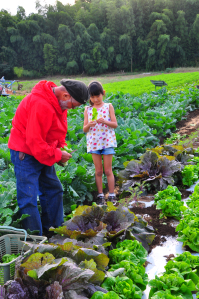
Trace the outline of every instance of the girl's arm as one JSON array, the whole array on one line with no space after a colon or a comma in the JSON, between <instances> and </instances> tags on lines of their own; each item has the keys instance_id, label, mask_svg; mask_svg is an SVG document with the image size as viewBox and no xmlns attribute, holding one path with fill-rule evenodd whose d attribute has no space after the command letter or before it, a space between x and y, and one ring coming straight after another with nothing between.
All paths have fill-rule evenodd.
<instances>
[{"instance_id":1,"label":"girl's arm","mask_svg":"<svg viewBox=\"0 0 199 299\"><path fill-rule=\"evenodd\" d=\"M87 107L85 107L84 116L84 120L83 131L86 133L89 131L90 127L94 127L96 125L96 121L94 121L88 122L88 118Z\"/></svg>"},{"instance_id":2,"label":"girl's arm","mask_svg":"<svg viewBox=\"0 0 199 299\"><path fill-rule=\"evenodd\" d=\"M112 128L117 128L118 124L117 126L117 121L115 115L114 109L112 105L113 104L109 104L109 112L111 121L108 121L103 118L99 118L97 121L97 123L103 123Z\"/></svg>"}]
</instances>

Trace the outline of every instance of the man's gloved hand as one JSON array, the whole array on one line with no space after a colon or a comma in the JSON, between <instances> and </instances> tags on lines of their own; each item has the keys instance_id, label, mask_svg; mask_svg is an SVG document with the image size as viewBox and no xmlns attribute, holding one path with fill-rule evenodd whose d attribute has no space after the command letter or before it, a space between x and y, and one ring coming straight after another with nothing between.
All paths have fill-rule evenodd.
<instances>
[{"instance_id":1,"label":"man's gloved hand","mask_svg":"<svg viewBox=\"0 0 199 299\"><path fill-rule=\"evenodd\" d=\"M67 165L67 161L72 157L72 155L65 151L62 151L62 158L61 159L57 164L64 167L65 166Z\"/></svg>"}]
</instances>

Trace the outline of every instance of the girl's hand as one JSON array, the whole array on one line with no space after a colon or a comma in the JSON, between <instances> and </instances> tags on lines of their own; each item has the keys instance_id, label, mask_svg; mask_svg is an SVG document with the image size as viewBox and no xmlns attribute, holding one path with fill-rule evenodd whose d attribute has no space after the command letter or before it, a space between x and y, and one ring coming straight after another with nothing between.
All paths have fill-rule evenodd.
<instances>
[{"instance_id":1,"label":"girl's hand","mask_svg":"<svg viewBox=\"0 0 199 299\"><path fill-rule=\"evenodd\" d=\"M89 127L94 127L95 126L97 122L95 121L90 121L89 123Z\"/></svg>"},{"instance_id":2,"label":"girl's hand","mask_svg":"<svg viewBox=\"0 0 199 299\"><path fill-rule=\"evenodd\" d=\"M101 123L105 124L106 122L106 120L105 119L101 117L102 118L97 119L97 123Z\"/></svg>"}]
</instances>

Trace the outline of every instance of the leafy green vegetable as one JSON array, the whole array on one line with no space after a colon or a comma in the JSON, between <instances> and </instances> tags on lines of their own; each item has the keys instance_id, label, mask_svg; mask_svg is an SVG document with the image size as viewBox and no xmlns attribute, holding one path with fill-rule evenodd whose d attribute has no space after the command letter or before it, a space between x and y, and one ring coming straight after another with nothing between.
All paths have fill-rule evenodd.
<instances>
[{"instance_id":1,"label":"leafy green vegetable","mask_svg":"<svg viewBox=\"0 0 199 299\"><path fill-rule=\"evenodd\" d=\"M20 256L20 252L19 254L6 254L2 256L2 263L8 263L15 259L19 256Z\"/></svg>"},{"instance_id":2,"label":"leafy green vegetable","mask_svg":"<svg viewBox=\"0 0 199 299\"><path fill-rule=\"evenodd\" d=\"M176 228L176 231L179 231L177 240L183 242L183 246L188 246L194 251L199 252L199 238L198 240L199 232L199 217L195 217L193 214L192 217L184 219L181 220L181 221Z\"/></svg>"},{"instance_id":3,"label":"leafy green vegetable","mask_svg":"<svg viewBox=\"0 0 199 299\"><path fill-rule=\"evenodd\" d=\"M38 278L37 272L34 268L33 270L29 270L27 273L28 276L34 278L36 281Z\"/></svg>"},{"instance_id":4,"label":"leafy green vegetable","mask_svg":"<svg viewBox=\"0 0 199 299\"><path fill-rule=\"evenodd\" d=\"M120 298L116 293L112 291L106 293L100 292L102 291L98 291L96 292L95 292L91 298L92 299L120 299Z\"/></svg>"},{"instance_id":5,"label":"leafy green vegetable","mask_svg":"<svg viewBox=\"0 0 199 299\"><path fill-rule=\"evenodd\" d=\"M133 284L132 280L125 276L123 277L116 276L118 277L107 277L101 286L107 290L109 291L113 291L118 294L121 298L126 299L133 299L131 298L141 299L142 295L142 290L141 292L140 288Z\"/></svg>"},{"instance_id":6,"label":"leafy green vegetable","mask_svg":"<svg viewBox=\"0 0 199 299\"><path fill-rule=\"evenodd\" d=\"M128 250L134 253L140 260L140 264L144 264L146 260L148 253L144 247L142 246L141 242L139 242L136 240L125 240L121 242L119 242L117 243L116 248L124 250Z\"/></svg>"},{"instance_id":7,"label":"leafy green vegetable","mask_svg":"<svg viewBox=\"0 0 199 299\"><path fill-rule=\"evenodd\" d=\"M174 261L183 261L190 265L191 268L193 269L197 269L198 272L199 268L199 256L192 255L190 252L191 251L184 251L184 252L180 254L176 254L178 255L174 258Z\"/></svg>"},{"instance_id":8,"label":"leafy green vegetable","mask_svg":"<svg viewBox=\"0 0 199 299\"><path fill-rule=\"evenodd\" d=\"M182 179L183 185L190 186L194 184L194 181L195 183L198 179L199 165L199 164L195 165L186 165L183 170L182 173Z\"/></svg>"},{"instance_id":9,"label":"leafy green vegetable","mask_svg":"<svg viewBox=\"0 0 199 299\"><path fill-rule=\"evenodd\" d=\"M155 279L149 281L149 285L151 288L149 294L149 299L151 299L153 296L157 291L161 291L170 290L172 296L182 296L183 298L192 299L192 293L195 289L195 285L190 279L186 280L185 280L180 276L176 273L169 274L165 274L159 277L155 275Z\"/></svg>"},{"instance_id":10,"label":"leafy green vegetable","mask_svg":"<svg viewBox=\"0 0 199 299\"><path fill-rule=\"evenodd\" d=\"M146 289L146 286L148 282L148 276L145 272L145 268L141 265L136 265L135 263L128 261L124 260L114 265L111 265L109 271L114 271L121 268L124 268L125 270L124 272L125 276L129 277L133 282L135 284L143 291Z\"/></svg>"},{"instance_id":11,"label":"leafy green vegetable","mask_svg":"<svg viewBox=\"0 0 199 299\"><path fill-rule=\"evenodd\" d=\"M62 147L64 148L61 148L60 147L61 151L65 151L69 153L73 152L74 151L66 146ZM68 161L65 162L60 164L64 165L62 166L67 166L68 165Z\"/></svg>"},{"instance_id":12,"label":"leafy green vegetable","mask_svg":"<svg viewBox=\"0 0 199 299\"><path fill-rule=\"evenodd\" d=\"M182 216L181 213L181 208L184 204L184 202L183 201L179 201L175 199L172 199L175 197L168 197L167 199L163 199L158 201L156 207L156 209L161 209L162 211L160 214L160 219L164 217L172 217L178 220L180 220Z\"/></svg>"},{"instance_id":13,"label":"leafy green vegetable","mask_svg":"<svg viewBox=\"0 0 199 299\"><path fill-rule=\"evenodd\" d=\"M176 273L180 276L184 278L185 280L189 279L193 281L195 285L197 285L199 281L199 278L197 274L196 275L197 270L195 269L194 271L191 267L190 264L185 262L186 261L174 261L170 260L165 266L165 269L167 274L172 273Z\"/></svg>"},{"instance_id":14,"label":"leafy green vegetable","mask_svg":"<svg viewBox=\"0 0 199 299\"><path fill-rule=\"evenodd\" d=\"M145 263L148 252L145 250L141 243L136 240L132 241L133 240L125 240L125 241L117 243L117 248L109 251L109 256L111 264L112 263L120 263L121 261L126 260L132 262L137 265L139 264L142 265Z\"/></svg>"},{"instance_id":15,"label":"leafy green vegetable","mask_svg":"<svg viewBox=\"0 0 199 299\"><path fill-rule=\"evenodd\" d=\"M69 153L73 151L72 149L67 147L68 146L63 146L65 147L61 148L60 147L61 151L65 151Z\"/></svg>"},{"instance_id":16,"label":"leafy green vegetable","mask_svg":"<svg viewBox=\"0 0 199 299\"><path fill-rule=\"evenodd\" d=\"M98 120L97 119L98 113L96 108L94 107L92 110L92 121Z\"/></svg>"},{"instance_id":17,"label":"leafy green vegetable","mask_svg":"<svg viewBox=\"0 0 199 299\"><path fill-rule=\"evenodd\" d=\"M71 213L64 218L64 221L66 221L72 218L73 218L73 217L75 213L76 207L77 209L77 204L73 204L75 205L71 205Z\"/></svg>"},{"instance_id":18,"label":"leafy green vegetable","mask_svg":"<svg viewBox=\"0 0 199 299\"><path fill-rule=\"evenodd\" d=\"M176 228L176 231L178 231L178 236L177 240L183 242L183 246L188 246L194 251L199 252L199 237L198 239L199 231L199 207L197 206L194 208L190 208L183 207L183 217L180 221Z\"/></svg>"},{"instance_id":19,"label":"leafy green vegetable","mask_svg":"<svg viewBox=\"0 0 199 299\"><path fill-rule=\"evenodd\" d=\"M153 296L152 295L151 299L183 299L186 298L180 295L178 296L174 295L171 295L171 294L170 290L166 290L164 291L159 291L155 292Z\"/></svg>"},{"instance_id":20,"label":"leafy green vegetable","mask_svg":"<svg viewBox=\"0 0 199 299\"><path fill-rule=\"evenodd\" d=\"M159 200L163 199L167 199L169 197L181 201L182 197L181 198L181 193L176 186L174 186L168 185L167 188L161 191L158 191L154 196L154 200L156 204Z\"/></svg>"}]
</instances>

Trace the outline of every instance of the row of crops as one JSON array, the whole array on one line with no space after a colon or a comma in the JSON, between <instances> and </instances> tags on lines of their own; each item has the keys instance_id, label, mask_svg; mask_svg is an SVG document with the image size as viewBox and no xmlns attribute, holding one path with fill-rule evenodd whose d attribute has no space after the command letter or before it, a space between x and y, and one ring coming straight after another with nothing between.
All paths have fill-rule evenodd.
<instances>
[{"instance_id":1,"label":"row of crops","mask_svg":"<svg viewBox=\"0 0 199 299\"><path fill-rule=\"evenodd\" d=\"M142 294L148 283L151 287L149 298L155 299L162 298L174 299L191 298L193 290L197 292L198 278L190 274L198 271L199 260L195 259L191 265L192 258L188 258L188 253L178 259L186 259L188 266L179 266L180 270L167 270L165 277L148 282L148 278L144 267L149 247L155 236L153 229L142 218L137 216L122 204L116 207L110 202L106 206L90 205L82 205L85 200L92 202L92 193L95 189L94 168L91 155L86 153L86 139L82 130L84 106L68 112L68 127L67 142L69 147L76 150L66 169L56 165L57 173L64 187L65 202L70 200L69 204L65 206L65 213L69 213L71 204L75 203L79 206L69 215L62 227L49 229L56 233L47 244L31 245L33 252L27 258L19 257L17 262L15 279L6 286L3 290L8 298L42 298L113 299L119 299L142 298ZM175 204L173 200L179 201L179 193L170 185L180 181L186 185L192 184L198 175L198 163L195 151L178 146L157 146L159 142L159 137L165 136L175 130L176 122L182 119L187 113L199 107L199 92L193 85L174 95L168 94L164 88L156 93L147 94L137 97L122 93L108 94L105 102L111 102L114 106L118 124L116 135L118 145L113 163L113 172L123 180L122 191L127 191L129 187L133 187L146 181L152 188L170 190L170 196L177 197L168 199L158 193L156 202L162 210L162 216L182 218L183 234L179 234L185 245L193 244L197 250L197 230L193 230L190 243L190 233L186 231L192 222L190 217L185 217L186 211L182 209L180 204ZM0 151L0 201L1 225L11 225L19 228L21 219L18 218L18 208L16 200L15 178L7 144L12 118L18 105L22 98L13 97L9 98L0 98L0 120L1 124ZM197 224L197 220L193 225L194 229ZM188 163L192 158L192 164Z\"/></svg>"},{"instance_id":2,"label":"row of crops","mask_svg":"<svg viewBox=\"0 0 199 299\"><path fill-rule=\"evenodd\" d=\"M149 247L155 236L153 229L140 217L122 205L115 207L109 201L106 206L99 206L95 204L91 206L79 206L68 221L58 228L51 228L56 234L50 239L48 244L31 245L33 252L27 257L20 257L17 262L15 280L9 282L4 289L8 298L49 298L54 299L58 298L97 299L111 298L119 299L142 298L142 294L148 284L151 288L148 299L172 299L176 298L181 299L192 298L192 292L198 291L199 284L199 256L193 256L188 250L176 257L165 266L165 273L149 281L144 268ZM187 202L188 207L184 206L179 215L176 208L183 205L181 198L181 194L177 188L169 185L165 190L158 192L155 196L155 201L157 208L161 208L164 216L180 219L179 225L176 229L179 233L179 240L183 241L183 246L187 245L193 250L199 252L198 241L198 212L199 184L195 187L194 192ZM194 174L198 173L199 166L197 161L194 165ZM167 208L161 207L164 201Z\"/></svg>"},{"instance_id":3,"label":"row of crops","mask_svg":"<svg viewBox=\"0 0 199 299\"><path fill-rule=\"evenodd\" d=\"M175 94L177 90L178 91L182 90L185 86L185 89L188 85L198 81L198 72L193 72L189 73L178 73L164 74L152 76L148 77L148 76L142 78L138 78L133 80L127 80L118 82L102 84L106 92L111 92L115 94L119 91L124 93L125 94L129 93L135 96L143 95L143 91L147 93L153 92L155 90L155 86L152 84L150 80L157 80L164 81L168 84L167 88L168 92ZM142 75L145 76L145 74Z\"/></svg>"},{"instance_id":4,"label":"row of crops","mask_svg":"<svg viewBox=\"0 0 199 299\"><path fill-rule=\"evenodd\" d=\"M154 234L151 228L140 218L139 218L122 206L116 208L109 202L106 207L94 205L93 207L83 206L78 206L72 219L66 222L62 228L56 229L59 233L50 240L50 244L43 244L34 246L34 252L25 258L18 258L15 280L6 285L6 290L7 298L49 298L54 299L58 298L97 299L141 299L143 292L148 284L151 288L149 295L149 299L193 299L192 292L197 292L199 285L199 256L194 256L188 250L178 255L166 264L164 273L149 281L144 267L148 252L143 246L153 241ZM179 200L180 193L174 188L170 187L167 191L172 196ZM80 229L76 230L78 221L82 224L88 225L88 219L91 229L84 231ZM198 185L194 193L194 197L198 196ZM199 298L199 293L197 293L195 298ZM121 221L116 223L117 217ZM183 229L180 235L184 233Z\"/></svg>"},{"instance_id":5,"label":"row of crops","mask_svg":"<svg viewBox=\"0 0 199 299\"><path fill-rule=\"evenodd\" d=\"M124 163L129 160L138 158L145 152L146 148L152 148L159 143L159 137L171 133L176 127L176 122L180 120L189 112L199 107L199 92L193 85L186 88L178 94L169 95L164 88L157 93L145 94L138 97L134 97L128 94L117 93L116 95L108 94L104 102L112 102L114 107L118 123L118 127L116 130L116 136L118 145L113 162L113 170L116 177L119 171L124 169ZM91 155L86 153L86 137L82 130L83 124L83 116L84 106L68 112L68 127L67 142L69 147L76 149L66 169L56 165L57 174L64 187L64 205L66 214L71 211L70 206L76 203L79 204L86 202L91 202L93 199L92 193L96 190L95 179L94 175L95 171ZM8 98L0 97L0 121L1 125L0 130L1 137L0 138L0 198L1 224L18 226L20 221L17 217L18 208L16 201L16 194L14 170L10 160L10 154L7 145L8 138L11 127L11 121L18 105L23 97L12 97ZM102 182L106 183L106 177Z\"/></svg>"},{"instance_id":6,"label":"row of crops","mask_svg":"<svg viewBox=\"0 0 199 299\"><path fill-rule=\"evenodd\" d=\"M134 96L139 96L145 93L150 93L155 91L155 87L150 80L156 80L165 81L167 84L167 89L168 93L176 94L178 92L194 82L196 82L195 85L197 85L198 77L198 72L182 73L174 73L166 74L162 73L161 75L155 75L148 73L148 77L146 73L140 74L140 78L132 79L127 79L133 76L126 74L123 76L116 76L113 78L108 76L96 78L96 77L91 78L87 77L80 77L75 79L83 81L87 85L93 80L97 80L101 82L106 93L110 93L117 94L118 90L124 94L130 94ZM29 81L23 81L23 90L30 91L38 81L34 80ZM60 80L56 77L51 79L58 87L60 83ZM17 92L17 84L16 81L13 85L13 89ZM107 83L108 80L112 83ZM114 79L116 82L113 82ZM159 87L156 88L159 89Z\"/></svg>"}]
</instances>

